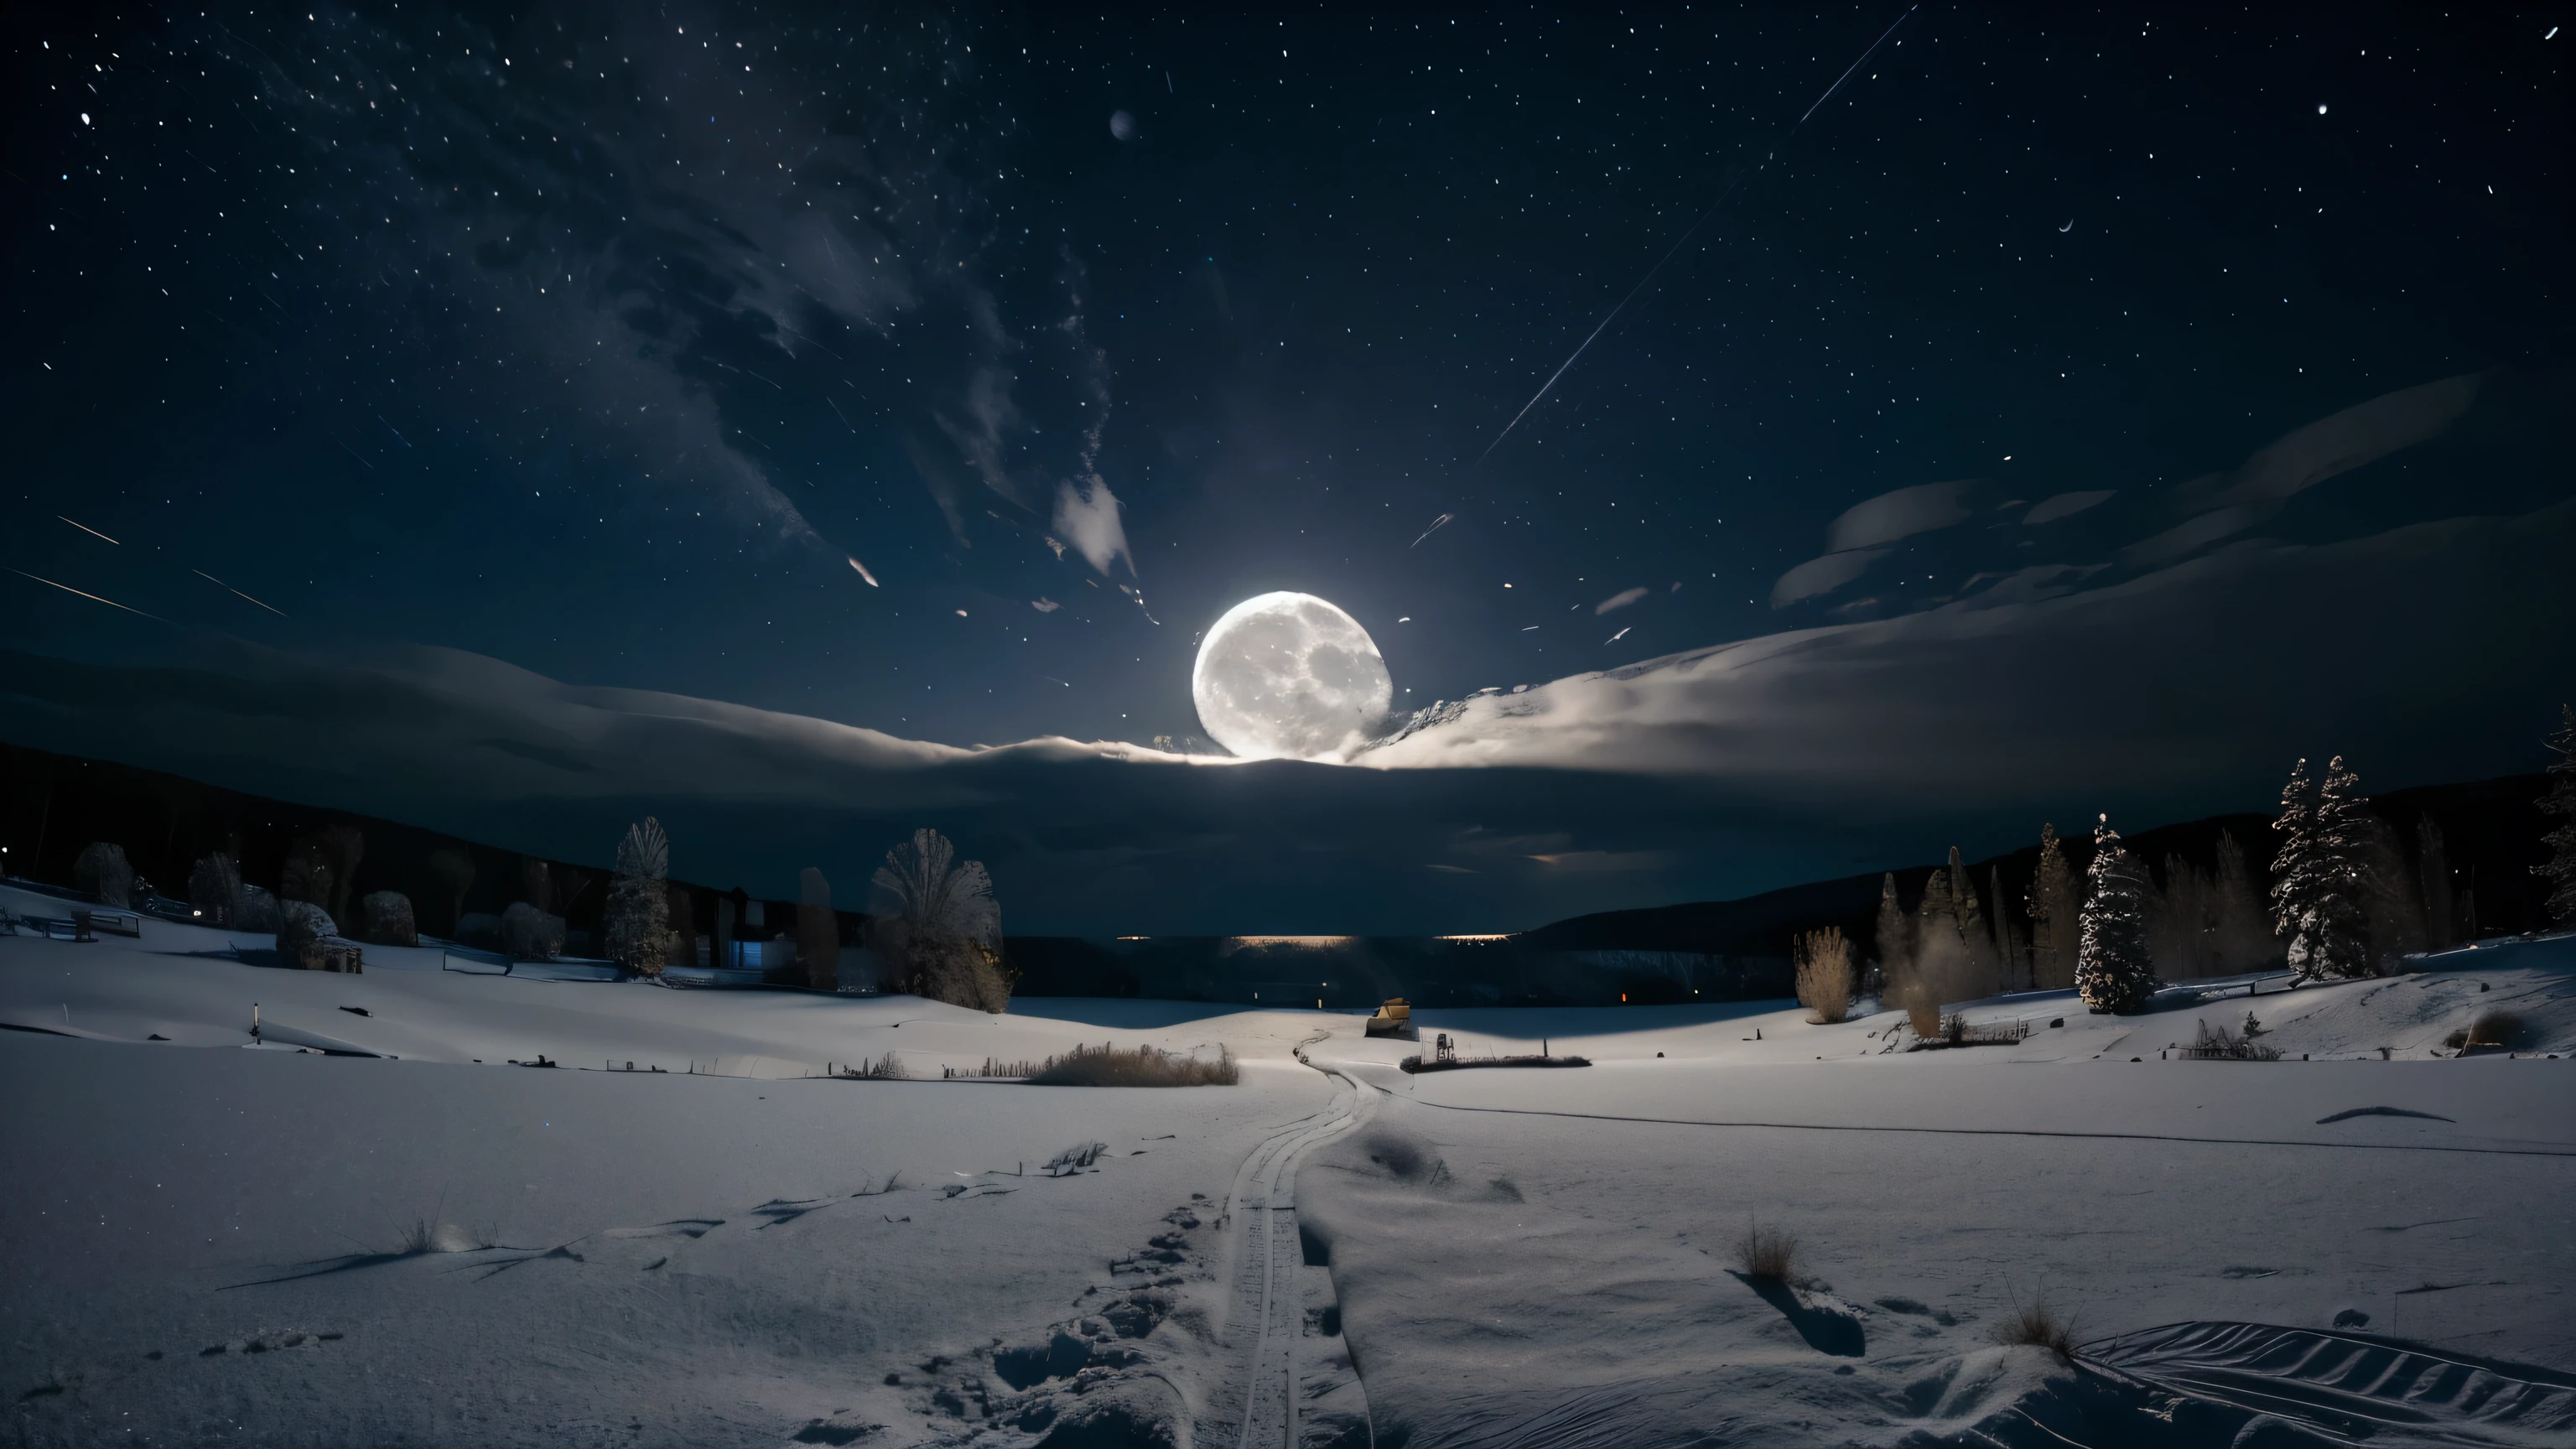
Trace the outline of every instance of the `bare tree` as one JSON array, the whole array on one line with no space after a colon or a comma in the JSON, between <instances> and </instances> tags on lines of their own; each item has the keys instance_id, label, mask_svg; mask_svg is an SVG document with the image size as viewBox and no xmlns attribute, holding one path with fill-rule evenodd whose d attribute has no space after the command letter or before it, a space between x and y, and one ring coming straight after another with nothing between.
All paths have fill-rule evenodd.
<instances>
[{"instance_id":1,"label":"bare tree","mask_svg":"<svg viewBox=\"0 0 2576 1449\"><path fill-rule=\"evenodd\" d=\"M1845 1021L1851 1004L1853 976L1850 945L1837 925L1802 933L1793 940L1797 999L1810 1011L1810 1020L1820 1025Z\"/></svg>"},{"instance_id":2,"label":"bare tree","mask_svg":"<svg viewBox=\"0 0 2576 1449\"><path fill-rule=\"evenodd\" d=\"M2247 855L2232 832L2222 831L2218 840L2212 886L2212 902L2214 970L2218 974L2232 974L2256 970L2279 959L2282 949L2273 934Z\"/></svg>"},{"instance_id":3,"label":"bare tree","mask_svg":"<svg viewBox=\"0 0 2576 1449\"><path fill-rule=\"evenodd\" d=\"M2417 828L2417 868L2426 923L2427 949L2438 951L2447 949L2458 942L2457 904L2443 832L2430 815L2419 817Z\"/></svg>"},{"instance_id":4,"label":"bare tree","mask_svg":"<svg viewBox=\"0 0 2576 1449\"><path fill-rule=\"evenodd\" d=\"M440 888L439 898L447 907L443 928L452 937L463 914L467 896L476 874L472 859L461 850L442 847L432 852L428 862L429 873Z\"/></svg>"},{"instance_id":5,"label":"bare tree","mask_svg":"<svg viewBox=\"0 0 2576 1449\"><path fill-rule=\"evenodd\" d=\"M2039 990L2062 990L2074 987L2079 935L2080 899L2071 870L2052 825L2046 823L2028 903L2032 924L2033 986Z\"/></svg>"},{"instance_id":6,"label":"bare tree","mask_svg":"<svg viewBox=\"0 0 2576 1449\"><path fill-rule=\"evenodd\" d=\"M972 860L951 866L955 847L935 830L921 828L910 841L895 847L873 877L872 927L876 948L906 992L997 1013L1007 1006L1010 985L1001 968L999 911L984 866Z\"/></svg>"},{"instance_id":7,"label":"bare tree","mask_svg":"<svg viewBox=\"0 0 2576 1449\"><path fill-rule=\"evenodd\" d=\"M649 817L629 829L617 850L615 875L607 904L605 930L607 953L612 959L646 977L659 978L671 948L667 914L668 838L656 818Z\"/></svg>"},{"instance_id":8,"label":"bare tree","mask_svg":"<svg viewBox=\"0 0 2576 1449\"><path fill-rule=\"evenodd\" d=\"M830 886L819 868L807 867L800 873L800 900L797 919L797 953L809 985L819 990L836 991L839 944L838 923L831 904Z\"/></svg>"},{"instance_id":9,"label":"bare tree","mask_svg":"<svg viewBox=\"0 0 2576 1449\"><path fill-rule=\"evenodd\" d=\"M2161 889L2151 888L2148 898L2148 938L2150 955L2161 978L2171 980L2195 979L2212 974L2212 900L2214 892L2209 877L2178 853L2169 853L2164 864L2165 881Z\"/></svg>"}]
</instances>

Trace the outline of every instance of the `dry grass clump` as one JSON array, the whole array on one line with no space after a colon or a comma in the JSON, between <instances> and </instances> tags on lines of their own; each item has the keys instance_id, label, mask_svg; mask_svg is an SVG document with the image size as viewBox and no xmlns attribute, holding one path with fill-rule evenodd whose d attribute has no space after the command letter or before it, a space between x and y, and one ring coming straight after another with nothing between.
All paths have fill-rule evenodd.
<instances>
[{"instance_id":1,"label":"dry grass clump","mask_svg":"<svg viewBox=\"0 0 2576 1449\"><path fill-rule=\"evenodd\" d=\"M2042 1293L2025 1305L2016 1299L2012 1313L1999 1323L1995 1331L1996 1342L2007 1345L2043 1346L2063 1358L2072 1358L2075 1348L2076 1321L2072 1315L2062 1315L2050 1305Z\"/></svg>"},{"instance_id":2,"label":"dry grass clump","mask_svg":"<svg viewBox=\"0 0 2576 1449\"><path fill-rule=\"evenodd\" d=\"M2518 1015L2510 1011L2492 1010L2480 1014L2467 1029L2453 1031L2446 1039L2446 1045L2455 1051L2478 1048L2510 1048L2521 1040L2525 1025Z\"/></svg>"},{"instance_id":3,"label":"dry grass clump","mask_svg":"<svg viewBox=\"0 0 2576 1449\"><path fill-rule=\"evenodd\" d=\"M1745 1277L1758 1281L1791 1282L1798 1240L1786 1231L1765 1228L1755 1222L1750 1224L1735 1246L1738 1267Z\"/></svg>"},{"instance_id":4,"label":"dry grass clump","mask_svg":"<svg viewBox=\"0 0 2576 1449\"><path fill-rule=\"evenodd\" d=\"M1842 1023L1847 1017L1852 997L1853 973L1850 944L1838 926L1802 933L1793 940L1797 1000L1808 1009L1812 1023L1820 1024Z\"/></svg>"},{"instance_id":5,"label":"dry grass clump","mask_svg":"<svg viewBox=\"0 0 2576 1449\"><path fill-rule=\"evenodd\" d=\"M840 1067L835 1075L849 1079L908 1079L908 1068L890 1051L873 1061L864 1061Z\"/></svg>"},{"instance_id":6,"label":"dry grass clump","mask_svg":"<svg viewBox=\"0 0 2576 1449\"><path fill-rule=\"evenodd\" d=\"M1239 1067L1229 1050L1221 1046L1217 1059L1207 1060L1142 1045L1123 1051L1106 1042L1097 1048L1081 1044L1065 1054L1051 1057L1025 1080L1032 1085L1168 1087L1239 1084Z\"/></svg>"}]
</instances>

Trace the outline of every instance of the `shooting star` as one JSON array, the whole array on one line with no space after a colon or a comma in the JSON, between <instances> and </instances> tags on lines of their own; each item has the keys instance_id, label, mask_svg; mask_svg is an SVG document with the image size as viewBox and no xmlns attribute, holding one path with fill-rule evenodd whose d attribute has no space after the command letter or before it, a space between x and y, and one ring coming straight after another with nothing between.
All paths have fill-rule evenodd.
<instances>
[{"instance_id":1,"label":"shooting star","mask_svg":"<svg viewBox=\"0 0 2576 1449\"><path fill-rule=\"evenodd\" d=\"M1444 512L1436 518L1408 548L1418 547L1419 544L1448 523L1454 520L1455 514Z\"/></svg>"},{"instance_id":2,"label":"shooting star","mask_svg":"<svg viewBox=\"0 0 2576 1449\"><path fill-rule=\"evenodd\" d=\"M847 562L870 587L880 587L879 583L867 569L857 560L853 557L848 557Z\"/></svg>"},{"instance_id":3,"label":"shooting star","mask_svg":"<svg viewBox=\"0 0 2576 1449\"><path fill-rule=\"evenodd\" d=\"M288 617L281 611L231 586L218 578L201 570L190 570L215 583L242 598L281 617Z\"/></svg>"},{"instance_id":4,"label":"shooting star","mask_svg":"<svg viewBox=\"0 0 2576 1449\"><path fill-rule=\"evenodd\" d=\"M1778 156L1812 115L1882 46L1918 5L1910 4L1888 28L1807 110L1767 155L1749 171L1730 181L1712 204L1614 307L1479 456L1479 465L1490 456L1574 363L1701 229L1713 218L1746 177L1760 173Z\"/></svg>"},{"instance_id":5,"label":"shooting star","mask_svg":"<svg viewBox=\"0 0 2576 1449\"><path fill-rule=\"evenodd\" d=\"M2073 220L2071 217L2067 222L2058 229L2060 233L2070 232L2073 225Z\"/></svg>"},{"instance_id":6,"label":"shooting star","mask_svg":"<svg viewBox=\"0 0 2576 1449\"><path fill-rule=\"evenodd\" d=\"M1607 640L1605 644L1615 643L1634 627L1628 626L1621 629Z\"/></svg>"},{"instance_id":7,"label":"shooting star","mask_svg":"<svg viewBox=\"0 0 2576 1449\"><path fill-rule=\"evenodd\" d=\"M57 515L58 519L84 532L100 538L111 543L121 546L121 542L97 530L69 519L67 516Z\"/></svg>"},{"instance_id":8,"label":"shooting star","mask_svg":"<svg viewBox=\"0 0 2576 1449\"><path fill-rule=\"evenodd\" d=\"M147 618L162 622L158 617L102 597L35 575L11 567L9 571L31 580Z\"/></svg>"}]
</instances>

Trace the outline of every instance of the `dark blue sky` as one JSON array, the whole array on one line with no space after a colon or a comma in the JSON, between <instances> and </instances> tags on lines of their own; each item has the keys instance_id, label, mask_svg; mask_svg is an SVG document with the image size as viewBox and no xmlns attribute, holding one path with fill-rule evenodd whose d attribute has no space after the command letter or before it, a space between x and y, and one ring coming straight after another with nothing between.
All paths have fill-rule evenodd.
<instances>
[{"instance_id":1,"label":"dark blue sky","mask_svg":"<svg viewBox=\"0 0 2576 1449\"><path fill-rule=\"evenodd\" d=\"M1793 628L1902 615L2055 567L2097 588L2245 536L2321 545L2445 516L2522 514L2565 497L2571 123L2557 7L1922 7L1801 127L1798 118L1902 12L1892 6L1170 11L411 3L362 7L12 8L6 22L12 445L0 563L174 622L304 652L393 640L461 647L568 681L703 695L952 743L1197 735L1187 681L1196 634L1238 598L1286 587L1337 601L1379 640L1405 707ZM2417 428L2414 446L2268 504L2250 524L2139 549L2210 502L2205 484L2293 430L2396 389L2483 373L2476 408ZM1963 479L1820 589L1782 584L1848 508L1894 490ZM71 650L102 606L9 574L0 589L21 646ZM1499 448L1485 449L1570 352L1723 192L1726 201ZM2388 770L2441 777L2450 763L2434 738ZM2038 516L2018 504L2107 491Z\"/></svg>"}]
</instances>

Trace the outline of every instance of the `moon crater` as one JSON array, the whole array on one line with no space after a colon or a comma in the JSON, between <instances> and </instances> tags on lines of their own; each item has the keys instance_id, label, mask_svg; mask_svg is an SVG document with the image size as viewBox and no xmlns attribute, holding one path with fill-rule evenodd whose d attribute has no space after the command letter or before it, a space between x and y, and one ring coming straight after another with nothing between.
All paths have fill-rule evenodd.
<instances>
[{"instance_id":1,"label":"moon crater","mask_svg":"<svg viewBox=\"0 0 2576 1449\"><path fill-rule=\"evenodd\" d=\"M1342 759L1359 749L1381 725L1392 702L1391 678L1375 642L1352 616L1328 602L1309 594L1281 591L1249 598L1227 611L1208 632L1193 669L1193 695L1201 723L1211 737L1238 756L1249 758Z\"/></svg>"}]
</instances>

